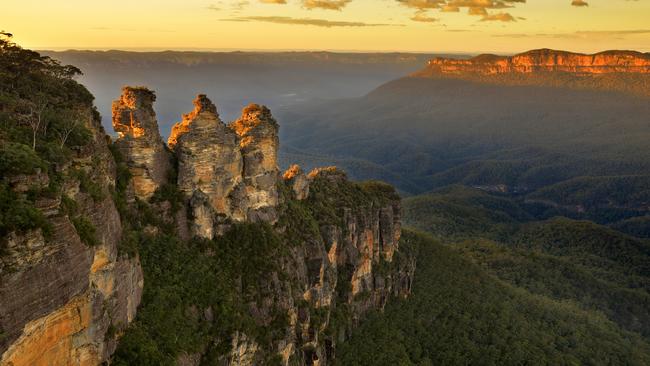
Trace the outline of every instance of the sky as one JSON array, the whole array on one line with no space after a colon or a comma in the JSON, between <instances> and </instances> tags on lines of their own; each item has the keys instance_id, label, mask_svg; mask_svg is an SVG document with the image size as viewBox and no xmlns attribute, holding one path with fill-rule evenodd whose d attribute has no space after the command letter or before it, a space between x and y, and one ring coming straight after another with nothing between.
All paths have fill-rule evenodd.
<instances>
[{"instance_id":1,"label":"sky","mask_svg":"<svg viewBox=\"0 0 650 366\"><path fill-rule=\"evenodd\" d=\"M581 52L595 52L607 49L632 49L650 53L650 0L211 0L3 0L0 4L0 29L14 34L16 42L27 48L40 49L211 50L296 50L377 51L499 53L515 53L537 48L550 48Z\"/></svg>"}]
</instances>

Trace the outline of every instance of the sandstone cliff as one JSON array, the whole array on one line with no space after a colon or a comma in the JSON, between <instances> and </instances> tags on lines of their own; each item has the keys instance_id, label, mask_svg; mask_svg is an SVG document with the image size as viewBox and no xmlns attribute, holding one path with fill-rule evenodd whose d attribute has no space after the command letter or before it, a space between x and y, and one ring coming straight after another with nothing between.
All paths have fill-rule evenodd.
<instances>
[{"instance_id":1,"label":"sandstone cliff","mask_svg":"<svg viewBox=\"0 0 650 366\"><path fill-rule=\"evenodd\" d=\"M406 296L410 293L412 276L415 269L415 259L408 254L398 253L401 230L400 222L401 210L400 200L392 187L377 183L359 184L348 181L345 173L335 168L316 169L309 174L310 195L302 202L286 196L293 185L291 181L286 181L285 194L286 204L280 208L281 218L275 229L283 233L283 244L291 249L288 254L275 259L283 265L278 277L286 279L272 286L273 281L263 281L260 287L270 286L274 301L253 305L251 311L260 325L271 320L262 314L270 314L272 306L279 306L288 315L289 323L286 333L272 342L271 351L276 350L282 357L282 364L319 365L330 365L335 357L337 344L344 341L353 327L361 321L365 313L372 309L381 309L392 296ZM265 351L262 347L246 353L251 361L242 365L260 364ZM302 209L310 213L304 216ZM312 225L316 230L307 229Z\"/></svg>"},{"instance_id":2,"label":"sandstone cliff","mask_svg":"<svg viewBox=\"0 0 650 366\"><path fill-rule=\"evenodd\" d=\"M495 74L510 73L565 72L579 74L630 73L650 74L650 55L638 52L628 51L607 51L590 55L544 49L525 52L510 57L485 54L466 60L443 58L437 58L430 61L428 66L430 70L448 74L467 73Z\"/></svg>"},{"instance_id":3,"label":"sandstone cliff","mask_svg":"<svg viewBox=\"0 0 650 366\"><path fill-rule=\"evenodd\" d=\"M344 341L370 310L381 310L392 297L409 296L416 261L408 247L400 247L401 225L400 199L393 188L381 183L351 183L344 173L333 167L314 170L307 177L295 166L289 170L294 176L278 183L278 220L274 225L264 222L232 223L224 233L209 240L195 238L183 244L172 237L153 233L145 236L140 248L145 274L150 272L149 294L139 311L142 320L125 333L113 361L121 366L133 359L148 359L153 355L141 352L151 347L163 347L167 358L153 358L154 362L169 362L185 365L213 364L220 365L327 365L335 362L337 346ZM176 337L191 339L169 345L169 340ZM305 180L296 186L295 177ZM177 299L177 293L187 294ZM192 273L185 279L183 273Z\"/></svg>"},{"instance_id":4,"label":"sandstone cliff","mask_svg":"<svg viewBox=\"0 0 650 366\"><path fill-rule=\"evenodd\" d=\"M168 143L176 157L178 175L176 182L182 198L181 217L186 210L190 236L206 239L210 242L190 240L190 247L197 245L202 254L188 253L184 263L222 269L225 283L214 284L208 292L215 290L237 300L227 306L244 307L243 313L218 310L223 304L190 311L204 315L188 322L188 327L206 327L224 336L199 340L201 351L183 349L176 355L175 362L185 365L198 365L201 361L227 365L253 365L266 364L277 358L283 364L326 365L333 361L337 343L342 342L369 310L382 308L391 296L408 296L415 264L413 256L399 251L401 206L399 197L392 187L378 183L359 184L348 181L345 173L333 167L317 169L307 175L296 165L280 175L277 159L279 125L266 107L252 104L244 109L240 118L227 125L219 117L216 106L204 95L198 95L194 102L194 110L173 127ZM148 224L150 237L144 241L154 240L169 227L179 226L154 220ZM148 314L159 306L154 299L140 311ZM121 349L117 362L129 361L129 352ZM228 352L214 350L214 344L229 343ZM133 348L131 337L122 345L128 350ZM170 217L168 204L159 216ZM150 285L165 287L167 282L162 280ZM197 308L195 302L180 307ZM230 323L249 325L225 326ZM245 258L240 257L240 252L247 253ZM157 202L154 211L162 207ZM158 245L142 243L146 247Z\"/></svg>"},{"instance_id":5,"label":"sandstone cliff","mask_svg":"<svg viewBox=\"0 0 650 366\"><path fill-rule=\"evenodd\" d=\"M133 176L133 183L136 196L142 199L148 199L167 179L169 168L169 157L161 138L153 106L155 95L152 91L142 87L124 87L120 98L113 103L112 110L113 129L118 133L118 138L115 143L127 159L127 163Z\"/></svg>"},{"instance_id":6,"label":"sandstone cliff","mask_svg":"<svg viewBox=\"0 0 650 366\"><path fill-rule=\"evenodd\" d=\"M237 221L242 221L246 219L245 211L239 207L239 200L233 198L243 189L242 175L243 163L236 134L227 127L219 118L216 107L205 95L199 95L194 102L195 109L190 113L183 116L183 121L175 126L169 141L174 148L178 161L178 188L191 200L190 204L194 220L193 233L211 239L215 232L215 226L220 218L231 218Z\"/></svg>"},{"instance_id":7,"label":"sandstone cliff","mask_svg":"<svg viewBox=\"0 0 650 366\"><path fill-rule=\"evenodd\" d=\"M606 51L590 55L545 49L530 51L512 56L500 56L487 54L468 59L437 58L429 61L427 67L411 76L415 77L438 78L449 78L506 85L537 86L612 91L646 97L650 95L650 54L631 51Z\"/></svg>"},{"instance_id":8,"label":"sandstone cliff","mask_svg":"<svg viewBox=\"0 0 650 366\"><path fill-rule=\"evenodd\" d=\"M300 167L300 166L294 164L286 170L283 174L283 178L289 185L293 191L294 195L297 200L303 200L307 198L309 194L309 182L306 175Z\"/></svg>"},{"instance_id":9,"label":"sandstone cliff","mask_svg":"<svg viewBox=\"0 0 650 366\"><path fill-rule=\"evenodd\" d=\"M107 360L114 351L117 343L113 335L122 331L134 319L143 288L143 276L139 260L118 255L117 247L122 235L121 220L109 192L109 187L115 184L115 165L106 143L105 133L96 117L85 126L92 134L92 140L84 147L76 151L70 160L57 166L57 175L43 181L47 174L18 178L32 186L37 183L43 190L35 202L35 207L51 225L47 234L41 228L24 232L13 232L0 240L5 250L0 256L0 365L15 366L26 365L96 365ZM58 181L60 190L47 190L47 181ZM17 184L14 188L20 194L21 189Z\"/></svg>"}]
</instances>

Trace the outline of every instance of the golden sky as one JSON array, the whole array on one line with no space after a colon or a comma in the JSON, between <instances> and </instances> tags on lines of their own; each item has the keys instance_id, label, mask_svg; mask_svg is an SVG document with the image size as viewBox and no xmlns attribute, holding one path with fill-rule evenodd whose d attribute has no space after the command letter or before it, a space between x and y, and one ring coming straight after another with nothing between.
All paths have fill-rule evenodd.
<instances>
[{"instance_id":1,"label":"golden sky","mask_svg":"<svg viewBox=\"0 0 650 366\"><path fill-rule=\"evenodd\" d=\"M537 48L552 48L583 52L592 52L608 49L634 49L650 53L650 0L240 0L16 0L2 0L0 7L0 29L13 33L17 42L27 48L44 49L130 49L153 50L171 49L250 50L337 50L360 51L482 52L512 53Z\"/></svg>"}]
</instances>

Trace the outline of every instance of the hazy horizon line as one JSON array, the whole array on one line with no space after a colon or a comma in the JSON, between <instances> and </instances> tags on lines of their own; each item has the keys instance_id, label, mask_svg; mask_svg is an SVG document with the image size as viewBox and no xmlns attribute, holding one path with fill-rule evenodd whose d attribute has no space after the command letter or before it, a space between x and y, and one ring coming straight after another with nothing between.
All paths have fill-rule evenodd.
<instances>
[{"instance_id":1,"label":"hazy horizon line","mask_svg":"<svg viewBox=\"0 0 650 366\"><path fill-rule=\"evenodd\" d=\"M574 51L568 49L564 49L548 47L540 47L517 51L502 52L496 51L427 51L401 50L368 50L346 49L297 49L233 48L204 48L190 47L186 48L180 47L176 48L170 47L29 47L39 52L72 52L76 51L109 52L114 51L121 52L150 53L181 52L226 53L307 53L372 54L405 54L436 55L443 54L465 56L471 56L483 54L495 54L507 56L514 55L537 49L549 49L574 53L591 54L607 51L633 51L643 53L650 53L650 50L614 48L608 48L597 51L590 52Z\"/></svg>"},{"instance_id":2,"label":"hazy horizon line","mask_svg":"<svg viewBox=\"0 0 650 366\"><path fill-rule=\"evenodd\" d=\"M320 52L335 53L357 53L361 54L368 53L396 53L419 54L453 54L466 55L477 54L481 52L459 51L428 51L406 50L369 50L347 49L314 49L286 48L228 48L172 47L40 47L24 47L38 51L52 51L56 52L77 51L91 51L106 52L111 51L140 52L144 53L149 52L212 52L216 53L255 52L283 53L298 52L311 52L316 53Z\"/></svg>"}]
</instances>

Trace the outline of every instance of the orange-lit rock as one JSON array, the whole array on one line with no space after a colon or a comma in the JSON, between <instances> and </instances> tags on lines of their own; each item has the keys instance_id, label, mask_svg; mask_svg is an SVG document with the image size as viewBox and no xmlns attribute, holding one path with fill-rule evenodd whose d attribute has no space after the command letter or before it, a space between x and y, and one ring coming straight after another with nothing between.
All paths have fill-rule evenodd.
<instances>
[{"instance_id":1,"label":"orange-lit rock","mask_svg":"<svg viewBox=\"0 0 650 366\"><path fill-rule=\"evenodd\" d=\"M544 49L530 51L510 57L486 54L465 60L460 59L438 58L431 60L428 65L429 71L447 74L473 73L486 74L518 73L563 72L579 74L632 73L650 74L650 55L638 52L628 51L607 51L591 55Z\"/></svg>"},{"instance_id":2,"label":"orange-lit rock","mask_svg":"<svg viewBox=\"0 0 650 366\"><path fill-rule=\"evenodd\" d=\"M97 350L73 348L73 335L78 343L88 343L90 337L87 333L91 324L91 305L87 296L81 296L74 299L69 303L44 317L26 324L22 336L4 353L0 365L12 366L89 365L98 365L101 361L101 356Z\"/></svg>"},{"instance_id":3,"label":"orange-lit rock","mask_svg":"<svg viewBox=\"0 0 650 366\"><path fill-rule=\"evenodd\" d=\"M288 170L283 173L283 178L291 187L295 195L296 199L303 200L307 198L309 194L309 182L306 175L299 166L294 164Z\"/></svg>"},{"instance_id":4,"label":"orange-lit rock","mask_svg":"<svg viewBox=\"0 0 650 366\"><path fill-rule=\"evenodd\" d=\"M147 199L153 194L158 187L165 183L170 166L169 157L160 134L153 106L155 99L155 94L148 89L141 87L127 87L122 88L122 94L119 99L113 102L112 109L112 121L114 130L119 134L115 144L122 153L132 174L135 194L140 198Z\"/></svg>"},{"instance_id":5,"label":"orange-lit rock","mask_svg":"<svg viewBox=\"0 0 650 366\"><path fill-rule=\"evenodd\" d=\"M204 95L198 95L194 102L194 111L183 116L183 120L173 127L169 142L178 158L178 187L190 201L190 209L193 213L192 234L210 238L222 231L221 226L227 224L227 220L240 221L258 221L275 222L277 218L278 193L277 186L279 171L277 166L278 136L278 125L266 107L252 105L244 109L241 117L229 126L222 122L213 103Z\"/></svg>"}]
</instances>

